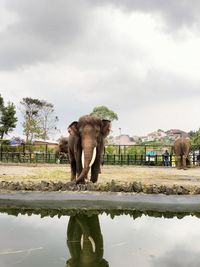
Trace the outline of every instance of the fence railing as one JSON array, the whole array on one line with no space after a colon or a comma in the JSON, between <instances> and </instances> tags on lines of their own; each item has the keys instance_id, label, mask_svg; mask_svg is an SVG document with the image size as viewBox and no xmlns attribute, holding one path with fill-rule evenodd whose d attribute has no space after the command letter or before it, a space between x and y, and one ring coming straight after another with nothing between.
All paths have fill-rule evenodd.
<instances>
[{"instance_id":1,"label":"fence railing","mask_svg":"<svg viewBox=\"0 0 200 267\"><path fill-rule=\"evenodd\" d=\"M56 164L54 163L61 164L69 164L69 159L68 155L60 157L55 153L47 153L43 152L39 153L30 152L26 153L20 152L0 152L0 162L11 163L43 163ZM142 154L103 154L103 164L108 165L138 165L157 166L161 166L165 165L164 160L162 155L157 155L153 156ZM200 154L194 152L189 155L190 165L200 165ZM168 165L174 167L175 165L175 156L171 155L169 157Z\"/></svg>"},{"instance_id":2,"label":"fence railing","mask_svg":"<svg viewBox=\"0 0 200 267\"><path fill-rule=\"evenodd\" d=\"M0 162L4 162L21 163L58 163L58 158L56 154L54 153L38 153L30 152L26 153L18 152L1 152L0 155Z\"/></svg>"}]
</instances>

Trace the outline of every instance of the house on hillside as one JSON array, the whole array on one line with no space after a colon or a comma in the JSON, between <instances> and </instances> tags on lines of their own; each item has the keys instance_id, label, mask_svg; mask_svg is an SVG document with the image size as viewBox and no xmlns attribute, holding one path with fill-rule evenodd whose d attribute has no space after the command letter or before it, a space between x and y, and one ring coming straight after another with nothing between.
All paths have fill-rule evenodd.
<instances>
[{"instance_id":1,"label":"house on hillside","mask_svg":"<svg viewBox=\"0 0 200 267\"><path fill-rule=\"evenodd\" d=\"M129 135L121 134L123 135L120 135L114 138L113 140L113 144L116 145L132 145L136 144L135 141L132 141Z\"/></svg>"},{"instance_id":2,"label":"house on hillside","mask_svg":"<svg viewBox=\"0 0 200 267\"><path fill-rule=\"evenodd\" d=\"M188 134L186 132L179 129L171 129L167 131L166 130L166 134L171 140L175 140L177 137L182 136L188 136Z\"/></svg>"},{"instance_id":3,"label":"house on hillside","mask_svg":"<svg viewBox=\"0 0 200 267\"><path fill-rule=\"evenodd\" d=\"M148 134L147 137L147 141L155 141L160 140L165 137L166 137L166 133L164 131L158 130L159 131L155 131L153 132Z\"/></svg>"}]
</instances>

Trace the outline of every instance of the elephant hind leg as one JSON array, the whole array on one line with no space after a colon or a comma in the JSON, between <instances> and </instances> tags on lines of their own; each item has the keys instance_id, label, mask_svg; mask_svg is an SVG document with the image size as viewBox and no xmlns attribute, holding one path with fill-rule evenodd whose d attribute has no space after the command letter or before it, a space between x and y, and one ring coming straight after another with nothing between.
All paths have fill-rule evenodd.
<instances>
[{"instance_id":1,"label":"elephant hind leg","mask_svg":"<svg viewBox=\"0 0 200 267\"><path fill-rule=\"evenodd\" d=\"M184 170L187 170L186 160L187 158L184 154L182 157L182 165Z\"/></svg>"},{"instance_id":2,"label":"elephant hind leg","mask_svg":"<svg viewBox=\"0 0 200 267\"><path fill-rule=\"evenodd\" d=\"M182 169L182 157L181 156L177 156L177 169L180 169L178 170Z\"/></svg>"}]
</instances>

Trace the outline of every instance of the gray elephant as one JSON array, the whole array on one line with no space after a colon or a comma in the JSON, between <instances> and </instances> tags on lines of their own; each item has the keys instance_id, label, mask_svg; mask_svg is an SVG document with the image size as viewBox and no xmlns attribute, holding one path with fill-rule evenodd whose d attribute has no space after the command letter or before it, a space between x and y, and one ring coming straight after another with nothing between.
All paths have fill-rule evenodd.
<instances>
[{"instance_id":1,"label":"gray elephant","mask_svg":"<svg viewBox=\"0 0 200 267\"><path fill-rule=\"evenodd\" d=\"M59 140L58 146L56 150L56 157L59 161L59 162L63 160L67 160L68 158L68 138L66 137L61 137Z\"/></svg>"},{"instance_id":2,"label":"gray elephant","mask_svg":"<svg viewBox=\"0 0 200 267\"><path fill-rule=\"evenodd\" d=\"M102 120L94 116L86 115L80 118L79 121L75 121L70 124L68 128L69 135L68 140L68 146L69 156L71 168L71 180L76 180L76 183L85 183L85 178L86 180L91 167L91 181L95 183L98 179L98 175L100 171L100 166L102 161L102 157L104 148L104 140L108 135L110 131L111 127L111 122L108 120Z\"/></svg>"},{"instance_id":3,"label":"gray elephant","mask_svg":"<svg viewBox=\"0 0 200 267\"><path fill-rule=\"evenodd\" d=\"M67 243L71 257L66 264L67 267L109 267L108 263L103 257L103 238L101 232L99 220L98 215L93 215L89 217L87 215L80 214L73 216L71 216L68 224L67 233Z\"/></svg>"},{"instance_id":4,"label":"gray elephant","mask_svg":"<svg viewBox=\"0 0 200 267\"><path fill-rule=\"evenodd\" d=\"M177 167L178 169L182 169L186 170L187 168L187 163L189 163L189 159L190 145L190 139L187 137L180 137L174 141L173 150L176 156L177 163Z\"/></svg>"}]
</instances>

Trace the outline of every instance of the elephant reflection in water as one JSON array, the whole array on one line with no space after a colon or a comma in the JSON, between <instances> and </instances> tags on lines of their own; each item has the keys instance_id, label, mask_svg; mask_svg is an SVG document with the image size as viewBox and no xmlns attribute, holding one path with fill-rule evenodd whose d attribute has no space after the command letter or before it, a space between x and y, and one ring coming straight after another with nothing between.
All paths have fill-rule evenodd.
<instances>
[{"instance_id":1,"label":"elephant reflection in water","mask_svg":"<svg viewBox=\"0 0 200 267\"><path fill-rule=\"evenodd\" d=\"M109 267L108 263L103 257L103 238L101 232L98 215L93 215L89 217L85 215L79 215L71 216L68 224L67 233L67 244L71 255L71 259L67 260L66 267Z\"/></svg>"}]
</instances>

